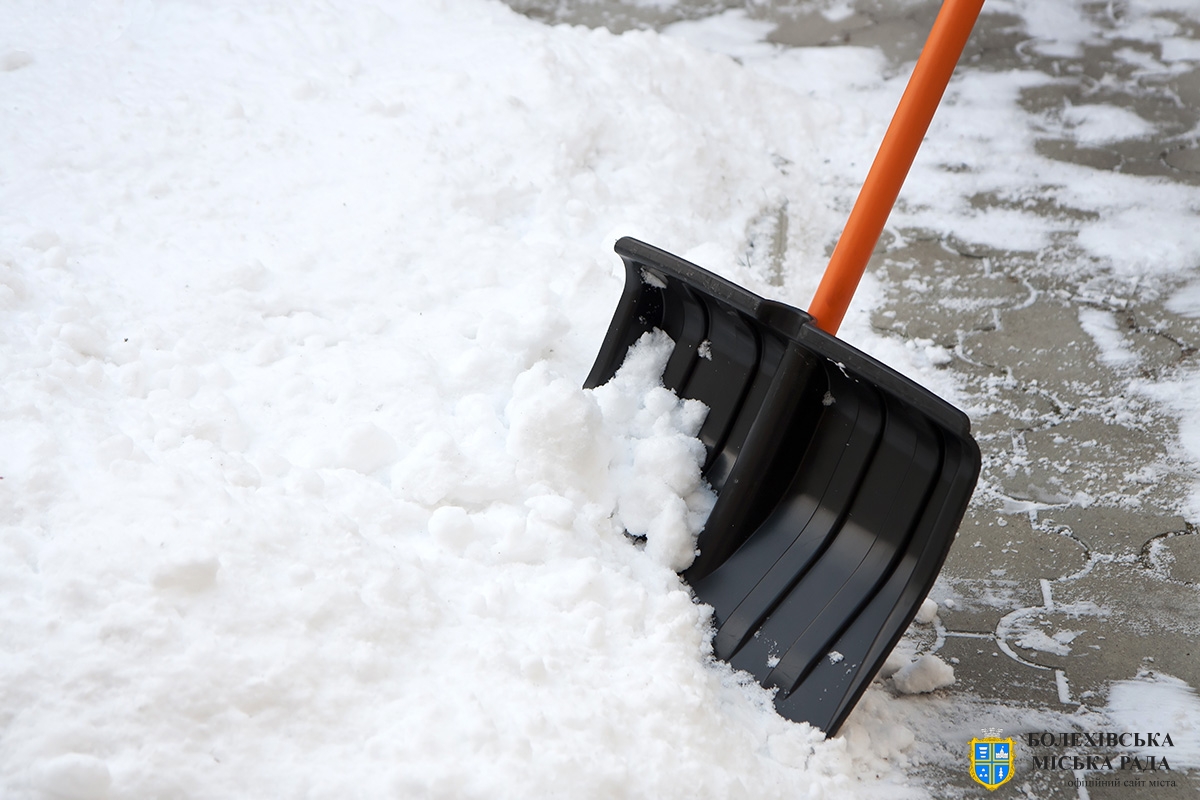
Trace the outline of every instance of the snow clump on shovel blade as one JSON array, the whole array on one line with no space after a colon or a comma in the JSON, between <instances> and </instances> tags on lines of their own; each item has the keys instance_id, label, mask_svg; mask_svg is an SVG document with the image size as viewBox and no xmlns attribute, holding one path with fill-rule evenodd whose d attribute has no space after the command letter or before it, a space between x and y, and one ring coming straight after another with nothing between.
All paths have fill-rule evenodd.
<instances>
[{"instance_id":1,"label":"snow clump on shovel blade","mask_svg":"<svg viewBox=\"0 0 1200 800\"><path fill-rule=\"evenodd\" d=\"M628 357L611 382L592 390L581 390L565 378L553 375L546 363L537 364L518 378L506 414L509 424L506 450L515 460L517 477L555 492L593 494L599 486L611 505L614 520L633 536L645 539L645 549L655 562L680 572L694 560L696 537L716 499L701 474L706 449L696 437L708 408L696 400L681 399L661 384L661 376L674 345L668 335L657 330L644 335L630 349Z\"/></svg>"},{"instance_id":2,"label":"snow clump on shovel blade","mask_svg":"<svg viewBox=\"0 0 1200 800\"><path fill-rule=\"evenodd\" d=\"M682 399L661 384L661 377L675 343L664 333L657 330L645 333L631 349L624 363L610 382L591 391L612 431L616 457L611 468L617 494L617 519L631 535L646 537L646 551L655 561L676 571L685 569L694 561L696 538L715 502L715 494L700 475L706 455L704 445L696 437L708 411L704 404L694 399Z\"/></svg>"}]
</instances>

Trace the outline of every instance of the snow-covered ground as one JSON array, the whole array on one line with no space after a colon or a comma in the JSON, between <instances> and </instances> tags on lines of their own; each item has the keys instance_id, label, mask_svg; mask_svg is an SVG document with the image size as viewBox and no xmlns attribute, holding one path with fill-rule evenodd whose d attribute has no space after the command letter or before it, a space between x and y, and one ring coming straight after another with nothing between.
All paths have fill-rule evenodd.
<instances>
[{"instance_id":1,"label":"snow-covered ground","mask_svg":"<svg viewBox=\"0 0 1200 800\"><path fill-rule=\"evenodd\" d=\"M0 792L5 798L448 797L874 797L936 794L905 773L925 716L873 690L836 740L777 717L765 692L710 657L708 618L677 576L711 497L697 477L696 408L653 385L663 343L649 340L614 385L580 390L621 289L621 268L610 247L619 235L640 236L775 298L805 306L903 83L872 49L786 50L761 42L766 30L741 13L678 27L665 34L543 26L495 2L261 3L13 2L0 31ZM1036 243L1047 231L1035 212L972 209L969 195L1017 193L1033 181L1096 218L1078 223L1077 242L1117 273L1178 274L1178 306L1197 315L1200 248L1196 191L1038 161L1014 102L1021 75L965 73L930 132L938 151L919 160L897 220L988 244ZM953 400L962 400L942 351L881 338L866 315L881 288L868 278L842 335ZM1146 390L1183 416L1181 450L1200 460L1194 376ZM1139 133L1137 120L1079 107L1060 118L1086 142ZM751 256L747 241L783 208L789 221L783 269ZM990 1L1045 28L1046 46L1070 50L1074 27L1033 3ZM913 690L945 684L946 664L895 664ZM1105 317L1085 321L1115 363L1129 357ZM1130 681L1118 698L1135 715L1139 686ZM1200 55L1178 36L1179 63ZM631 545L624 531L648 534L644 549Z\"/></svg>"}]
</instances>

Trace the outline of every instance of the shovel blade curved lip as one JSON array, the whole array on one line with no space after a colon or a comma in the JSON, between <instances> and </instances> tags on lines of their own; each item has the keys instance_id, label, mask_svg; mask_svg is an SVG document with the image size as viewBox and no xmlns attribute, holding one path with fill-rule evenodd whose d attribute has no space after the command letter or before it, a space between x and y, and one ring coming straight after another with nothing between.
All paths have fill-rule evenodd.
<instances>
[{"instance_id":1,"label":"shovel blade curved lip","mask_svg":"<svg viewBox=\"0 0 1200 800\"><path fill-rule=\"evenodd\" d=\"M698 539L696 561L683 573L699 600L714 607L716 654L775 690L777 711L834 735L912 620L940 570L977 482L981 458L965 413L903 375L819 328L807 312L757 295L698 266L638 240L623 237L615 246L627 269L624 291L585 387L598 386L613 377L630 346L646 331L661 329L676 342L663 382L681 396L705 402L710 412L699 434L708 452L703 474L717 492L717 501Z\"/></svg>"}]
</instances>

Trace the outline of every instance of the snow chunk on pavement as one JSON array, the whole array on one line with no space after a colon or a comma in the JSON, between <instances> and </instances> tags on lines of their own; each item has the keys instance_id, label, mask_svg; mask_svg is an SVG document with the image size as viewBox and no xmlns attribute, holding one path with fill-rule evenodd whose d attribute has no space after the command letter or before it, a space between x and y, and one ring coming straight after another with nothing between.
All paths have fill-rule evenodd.
<instances>
[{"instance_id":1,"label":"snow chunk on pavement","mask_svg":"<svg viewBox=\"0 0 1200 800\"><path fill-rule=\"evenodd\" d=\"M926 693L953 685L956 679L953 668L934 655L926 654L897 671L892 677L895 686L902 694L911 694Z\"/></svg>"},{"instance_id":2,"label":"snow chunk on pavement","mask_svg":"<svg viewBox=\"0 0 1200 800\"><path fill-rule=\"evenodd\" d=\"M937 603L931 599L926 598L922 603L915 616L915 622L922 624L931 624L937 619L939 608Z\"/></svg>"}]
</instances>

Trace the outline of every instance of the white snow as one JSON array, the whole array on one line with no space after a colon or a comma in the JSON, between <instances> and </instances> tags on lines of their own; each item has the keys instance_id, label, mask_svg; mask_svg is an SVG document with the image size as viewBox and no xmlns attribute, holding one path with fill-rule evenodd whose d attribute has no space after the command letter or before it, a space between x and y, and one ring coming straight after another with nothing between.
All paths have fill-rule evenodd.
<instances>
[{"instance_id":1,"label":"white snow","mask_svg":"<svg viewBox=\"0 0 1200 800\"><path fill-rule=\"evenodd\" d=\"M1200 465L1200 416L1195 399L1200 391L1200 372L1190 369L1173 380L1154 383L1146 382L1138 387L1140 393L1179 416L1179 440L1170 446L1171 454L1184 464ZM1182 511L1192 519L1200 514L1200 484L1195 484L1190 496L1184 504Z\"/></svg>"},{"instance_id":2,"label":"white snow","mask_svg":"<svg viewBox=\"0 0 1200 800\"><path fill-rule=\"evenodd\" d=\"M1137 357L1129 348L1114 316L1111 312L1089 307L1082 307L1077 310L1081 326L1093 339L1100 352L1100 361L1114 367L1123 367L1137 364Z\"/></svg>"},{"instance_id":3,"label":"white snow","mask_svg":"<svg viewBox=\"0 0 1200 800\"><path fill-rule=\"evenodd\" d=\"M915 622L922 624L933 624L938 618L938 614L939 608L937 603L930 598L926 598L919 608L915 617Z\"/></svg>"},{"instance_id":4,"label":"white snow","mask_svg":"<svg viewBox=\"0 0 1200 800\"><path fill-rule=\"evenodd\" d=\"M1062 117L1074 139L1084 146L1095 146L1148 136L1154 132L1154 126L1133 112L1122 108L1094 104L1069 106L1063 110Z\"/></svg>"},{"instance_id":5,"label":"white snow","mask_svg":"<svg viewBox=\"0 0 1200 800\"><path fill-rule=\"evenodd\" d=\"M1168 310L1186 317L1193 318L1200 318L1200 281L1195 281L1180 288L1168 298L1165 305Z\"/></svg>"},{"instance_id":6,"label":"white snow","mask_svg":"<svg viewBox=\"0 0 1200 800\"><path fill-rule=\"evenodd\" d=\"M1051 636L1040 630L1031 629L1023 631L1014 639L1014 643L1025 649L1035 650L1061 656L1067 655L1071 652L1070 643L1081 632L1075 631L1059 631Z\"/></svg>"},{"instance_id":7,"label":"white snow","mask_svg":"<svg viewBox=\"0 0 1200 800\"><path fill-rule=\"evenodd\" d=\"M1022 648L1064 656L1071 652L1071 644L1083 631L1057 627L1063 619L1074 620L1085 618L1105 618L1110 615L1110 611L1089 600L1082 600L1069 603L1060 603L1051 601L1040 607L1035 606L1017 609L1004 617L997 626L996 633L1003 648L1010 642ZM1047 582L1043 587L1043 597L1049 601Z\"/></svg>"},{"instance_id":8,"label":"white snow","mask_svg":"<svg viewBox=\"0 0 1200 800\"><path fill-rule=\"evenodd\" d=\"M566 425L562 432L574 436L583 430L588 439L577 442L578 451L611 454L593 479L602 484L607 470L617 496L615 519L628 534L646 537L645 551L655 561L677 572L687 568L695 558L696 537L716 499L701 475L706 450L696 437L708 409L697 400L681 400L661 385L661 377L674 343L659 330L645 335L634 345L613 380L591 392L608 429L608 439L582 426ZM536 427L522 432L531 449L539 453L555 436L546 434L543 414L539 413L530 420ZM515 420L509 436L510 448L519 423ZM564 393L575 390L560 380ZM535 394L541 403L545 392ZM538 464L546 463L546 459L536 458Z\"/></svg>"},{"instance_id":9,"label":"white snow","mask_svg":"<svg viewBox=\"0 0 1200 800\"><path fill-rule=\"evenodd\" d=\"M6 654L0 662L0 791L6 798L431 796L722 797L865 796L906 780L884 752L858 752L775 715L766 692L710 657L708 615L678 577L713 498L699 477L697 430L705 410L654 385L669 343L649 340L613 384L588 393L579 388L621 290L615 236L637 234L763 286L735 265L748 222L779 197L804 195L819 210L839 191L817 189L829 167L807 156L835 112L719 57L662 36L544 27L492 2L448 4L9 4L5 12L0 130L0 364L2 371L0 602ZM798 262L820 260L835 214L817 211L787 244ZM817 272L795 270L783 298L805 303Z\"/></svg>"},{"instance_id":10,"label":"white snow","mask_svg":"<svg viewBox=\"0 0 1200 800\"><path fill-rule=\"evenodd\" d=\"M897 690L903 694L927 693L953 685L956 679L953 668L934 654L924 654L912 662L899 669L891 678Z\"/></svg>"},{"instance_id":11,"label":"white snow","mask_svg":"<svg viewBox=\"0 0 1200 800\"><path fill-rule=\"evenodd\" d=\"M1157 732L1170 734L1173 746L1145 747L1145 754L1166 757L1173 770L1200 768L1200 698L1194 688L1181 679L1161 672L1145 671L1132 679L1113 682L1109 689L1106 713L1121 731Z\"/></svg>"},{"instance_id":12,"label":"white snow","mask_svg":"<svg viewBox=\"0 0 1200 800\"><path fill-rule=\"evenodd\" d=\"M31 769L31 784L48 797L66 798L70 800L77 798L100 798L108 796L112 780L110 772L104 761L93 756L77 753L69 753L37 763Z\"/></svg>"},{"instance_id":13,"label":"white snow","mask_svg":"<svg viewBox=\"0 0 1200 800\"><path fill-rule=\"evenodd\" d=\"M1162 45L1162 59L1167 62L1195 62L1200 61L1200 42L1191 39L1180 37L1163 38Z\"/></svg>"},{"instance_id":14,"label":"white snow","mask_svg":"<svg viewBox=\"0 0 1200 800\"><path fill-rule=\"evenodd\" d=\"M804 306L903 85L873 49L834 47L789 51L764 44L765 26L735 12L658 35L541 26L492 1L184 3L20 1L8 3L0 33L0 620L5 649L0 664L0 795L12 799L126 797L819 797L928 796L905 772L923 711L872 688L837 740L777 717L764 690L711 658L709 615L678 577L713 497L699 476L701 405L681 401L656 383L669 342L650 336L609 386L579 389L621 291L622 270L610 247L620 234L645 238L775 299ZM973 209L971 195L1024 199L1035 167L1041 192L1097 214L1078 224L1078 245L1116 274L1184 272L1200 257L1195 192L1116 174L1104 176L1038 158L1015 99L1030 77L968 72L950 88L895 218L988 245L1037 248L1051 235L1048 223L1019 206ZM868 275L841 335L952 400L958 391L945 347L882 340L869 325L879 286ZM778 276L740 259L753 221L787 205L786 260ZM1078 49L1076 11L1000 0L995 9L1023 12L1046 53ZM902 645L888 669L899 692L927 692L954 683L952 666ZM1183 415L1180 449L1200 461L1200 420L1185 376L1151 390ZM1101 319L1092 333L1109 358L1120 351ZM1166 58L1191 57L1180 39Z\"/></svg>"}]
</instances>

